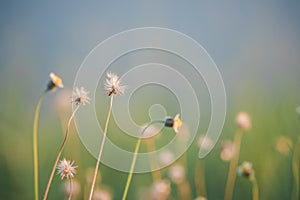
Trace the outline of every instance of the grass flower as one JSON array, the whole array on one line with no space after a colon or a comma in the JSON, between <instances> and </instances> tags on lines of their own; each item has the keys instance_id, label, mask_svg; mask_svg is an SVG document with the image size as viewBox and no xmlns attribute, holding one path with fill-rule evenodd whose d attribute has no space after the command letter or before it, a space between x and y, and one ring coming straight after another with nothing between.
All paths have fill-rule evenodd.
<instances>
[{"instance_id":1,"label":"grass flower","mask_svg":"<svg viewBox=\"0 0 300 200\"><path fill-rule=\"evenodd\" d=\"M103 151L105 140L106 140L107 130L112 109L113 101L113 97L116 95L120 95L124 93L125 87L120 85L120 80L118 76L112 73L107 73L107 77L104 84L104 89L106 93L106 95L110 97L110 104L108 112L104 130L103 137L101 143L99 152L95 169L93 179L89 196L89 200L93 199L92 198L95 185L97 176L98 170L100 163L101 158Z\"/></svg>"},{"instance_id":2,"label":"grass flower","mask_svg":"<svg viewBox=\"0 0 300 200\"><path fill-rule=\"evenodd\" d=\"M90 99L88 95L89 93L90 92L86 91L85 90L82 86L79 90L79 88L75 88L75 90L72 97L72 102L76 104L74 105L85 105L90 103Z\"/></svg>"},{"instance_id":3,"label":"grass flower","mask_svg":"<svg viewBox=\"0 0 300 200\"><path fill-rule=\"evenodd\" d=\"M244 131L248 131L250 130L252 125L251 124L251 120L249 115L247 115L249 114L245 112L242 112L238 113L238 114L236 118L236 122L239 128L240 128Z\"/></svg>"},{"instance_id":4,"label":"grass flower","mask_svg":"<svg viewBox=\"0 0 300 200\"><path fill-rule=\"evenodd\" d=\"M176 184L181 184L185 179L186 178L185 173L186 173L185 170L184 166L183 166L179 164L176 164L170 167L172 168L169 169L169 173L168 174L172 182L174 182Z\"/></svg>"},{"instance_id":5,"label":"grass flower","mask_svg":"<svg viewBox=\"0 0 300 200\"><path fill-rule=\"evenodd\" d=\"M236 122L238 127L235 135L233 144L235 152L234 155L230 161L229 171L227 181L225 193L225 200L231 200L232 198L236 176L236 171L239 158L240 147L243 133L244 131L248 131L250 130L252 125L251 124L250 116L246 113L244 112L239 112L236 118Z\"/></svg>"},{"instance_id":6,"label":"grass flower","mask_svg":"<svg viewBox=\"0 0 300 200\"><path fill-rule=\"evenodd\" d=\"M76 173L76 168L79 166L74 166L74 161L66 160L65 158L59 162L57 166L57 174L59 174L61 178L62 179L67 178L65 179L69 179L73 178Z\"/></svg>"},{"instance_id":7,"label":"grass flower","mask_svg":"<svg viewBox=\"0 0 300 200\"><path fill-rule=\"evenodd\" d=\"M107 72L107 77L104 85L104 89L106 93L107 96L122 95L124 93L125 87L125 86L120 85L120 81L119 76L110 72L108 74Z\"/></svg>"},{"instance_id":8,"label":"grass flower","mask_svg":"<svg viewBox=\"0 0 300 200\"><path fill-rule=\"evenodd\" d=\"M250 180L250 181L252 184L252 199L254 200L258 200L259 198L259 191L257 182L255 176L255 172L252 166L252 163L245 161L239 166L238 166L237 170L237 174L241 176L245 177Z\"/></svg>"},{"instance_id":9,"label":"grass flower","mask_svg":"<svg viewBox=\"0 0 300 200\"><path fill-rule=\"evenodd\" d=\"M62 180L63 179L65 178L69 180L69 195L68 200L70 200L72 196L72 179L76 173L76 168L79 166L74 166L74 161L66 160L65 158L59 162L57 166L57 174L59 174Z\"/></svg>"},{"instance_id":10,"label":"grass flower","mask_svg":"<svg viewBox=\"0 0 300 200\"><path fill-rule=\"evenodd\" d=\"M175 160L175 156L174 156L173 152L172 152L168 150L166 150L162 151L159 155L159 160L160 164L165 166L169 165Z\"/></svg>"},{"instance_id":11,"label":"grass flower","mask_svg":"<svg viewBox=\"0 0 300 200\"><path fill-rule=\"evenodd\" d=\"M151 199L158 200L164 200L168 199L169 196L171 192L171 185L169 181L167 180L159 180L155 182L154 183L151 190Z\"/></svg>"},{"instance_id":12,"label":"grass flower","mask_svg":"<svg viewBox=\"0 0 300 200\"><path fill-rule=\"evenodd\" d=\"M47 89L43 91L39 98L36 108L34 117L33 132L33 150L34 170L34 192L35 200L38 200L39 198L38 178L38 134L37 136L38 125L39 115L41 106L44 96L49 90L53 90L57 87L63 88L62 80L53 73L50 73L50 79L51 79L46 88Z\"/></svg>"},{"instance_id":13,"label":"grass flower","mask_svg":"<svg viewBox=\"0 0 300 200\"><path fill-rule=\"evenodd\" d=\"M176 134L177 133L179 132L179 128L182 126L182 122L180 118L179 119L180 115L178 114L173 118L167 118L165 121L165 127L172 127Z\"/></svg>"},{"instance_id":14,"label":"grass flower","mask_svg":"<svg viewBox=\"0 0 300 200\"><path fill-rule=\"evenodd\" d=\"M55 172L55 168L57 167L59 159L66 144L69 134L70 125L76 113L80 106L81 105L85 105L89 99L88 95L87 97L88 92L86 91L85 91L82 87L80 91L78 88L76 88L72 96L76 98L71 101L77 106L72 113L69 119L67 124L66 133L63 141L61 146L59 150L55 161L50 175L46 189L44 194L44 198L42 199L46 200L48 195L48 194L52 181ZM80 99L80 103L78 100L75 99ZM83 94L82 92L83 90Z\"/></svg>"},{"instance_id":15,"label":"grass flower","mask_svg":"<svg viewBox=\"0 0 300 200\"><path fill-rule=\"evenodd\" d=\"M179 117L179 114L178 114L174 117L176 118L167 118L164 120L155 120L151 122L142 130L141 135L142 136L143 136L146 130L152 125L157 123L161 123L164 124L165 127L172 127L177 134L178 130L182 124L182 123ZM130 170L125 187L123 195L122 200L125 200L126 199L129 188L133 174L134 169L138 152L140 147L141 141L141 137L139 137L139 139L137 141L134 152L133 159L131 165Z\"/></svg>"},{"instance_id":16,"label":"grass flower","mask_svg":"<svg viewBox=\"0 0 300 200\"><path fill-rule=\"evenodd\" d=\"M50 73L50 75L49 75L51 80L49 82L47 86L47 89L45 89L50 91L51 89L52 91L56 89L57 88L63 88L64 86L62 82L62 79L54 74L55 73Z\"/></svg>"},{"instance_id":17,"label":"grass flower","mask_svg":"<svg viewBox=\"0 0 300 200\"><path fill-rule=\"evenodd\" d=\"M275 147L276 151L282 155L287 156L290 152L292 148L292 141L289 137L285 136L280 136L276 141Z\"/></svg>"},{"instance_id":18,"label":"grass flower","mask_svg":"<svg viewBox=\"0 0 300 200\"><path fill-rule=\"evenodd\" d=\"M93 196L92 200L112 200L113 198L111 192L106 189L100 188L102 189L96 189L93 195Z\"/></svg>"},{"instance_id":19,"label":"grass flower","mask_svg":"<svg viewBox=\"0 0 300 200\"><path fill-rule=\"evenodd\" d=\"M234 156L235 154L235 148L232 142L230 141L226 141L224 142L223 143L221 149L220 157L221 159L222 160L226 162L230 161Z\"/></svg>"}]
</instances>

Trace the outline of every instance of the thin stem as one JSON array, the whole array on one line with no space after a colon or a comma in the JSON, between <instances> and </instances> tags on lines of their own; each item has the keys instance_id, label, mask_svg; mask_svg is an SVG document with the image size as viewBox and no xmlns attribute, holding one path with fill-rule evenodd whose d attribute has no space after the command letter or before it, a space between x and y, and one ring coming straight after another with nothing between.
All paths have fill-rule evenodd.
<instances>
[{"instance_id":1,"label":"thin stem","mask_svg":"<svg viewBox=\"0 0 300 200\"><path fill-rule=\"evenodd\" d=\"M207 197L205 181L205 165L204 161L198 160L198 161L195 168L195 182L197 194L197 196L202 196Z\"/></svg>"},{"instance_id":2,"label":"thin stem","mask_svg":"<svg viewBox=\"0 0 300 200\"><path fill-rule=\"evenodd\" d=\"M241 129L237 129L237 131L235 135L234 142L233 144L235 149L235 156L231 159L230 164L228 176L226 187L225 196L225 200L231 200L232 198L233 191L236 177L236 171L239 158L240 146L242 137L242 133L243 134Z\"/></svg>"},{"instance_id":3,"label":"thin stem","mask_svg":"<svg viewBox=\"0 0 300 200\"><path fill-rule=\"evenodd\" d=\"M254 180L252 180L252 199L255 200L259 200L259 190L256 178L254 176Z\"/></svg>"},{"instance_id":4,"label":"thin stem","mask_svg":"<svg viewBox=\"0 0 300 200\"><path fill-rule=\"evenodd\" d=\"M69 195L68 200L71 200L72 194L72 178L70 178L69 181L69 188L70 186L69 191Z\"/></svg>"},{"instance_id":5,"label":"thin stem","mask_svg":"<svg viewBox=\"0 0 300 200\"><path fill-rule=\"evenodd\" d=\"M292 165L294 181L293 192L292 192L294 200L298 200L299 192L299 159L300 149L299 142L297 142L294 151L292 161Z\"/></svg>"},{"instance_id":6,"label":"thin stem","mask_svg":"<svg viewBox=\"0 0 300 200\"><path fill-rule=\"evenodd\" d=\"M128 177L127 180L125 188L123 195L122 200L126 200L127 195L131 181L132 180L133 172L135 165L137 157L137 154L140 146L141 140L141 138L139 138L136 144L136 145L133 158L132 163L130 168L130 172Z\"/></svg>"},{"instance_id":7,"label":"thin stem","mask_svg":"<svg viewBox=\"0 0 300 200\"><path fill-rule=\"evenodd\" d=\"M41 104L45 94L46 94L46 91L44 91L40 96L38 101L37 106L35 111L33 129L33 151L34 169L34 190L35 200L38 200L39 198L38 180L38 135L37 137L38 125L39 115Z\"/></svg>"},{"instance_id":8,"label":"thin stem","mask_svg":"<svg viewBox=\"0 0 300 200\"><path fill-rule=\"evenodd\" d=\"M113 96L111 96L110 103L110 105L108 113L104 130L103 138L101 143L99 152L95 169L94 173L93 178L92 184L89 196L89 200L93 199L92 198L95 185L97 176L97 174L100 162L103 151L104 145L106 139L107 131L108 126L111 113L112 109L113 100Z\"/></svg>"},{"instance_id":9,"label":"thin stem","mask_svg":"<svg viewBox=\"0 0 300 200\"><path fill-rule=\"evenodd\" d=\"M70 126L71 122L74 117L77 110L78 110L79 106L77 106L70 117L68 121L66 132L63 142L60 148L58 153L54 164L50 175L46 189L44 195L43 200L46 200L48 195L49 191L52 181L55 171L56 168L60 157L65 145L66 144L69 133Z\"/></svg>"},{"instance_id":10,"label":"thin stem","mask_svg":"<svg viewBox=\"0 0 300 200\"><path fill-rule=\"evenodd\" d=\"M182 183L176 184L177 186L179 199L183 199L187 200L191 199L191 192L189 182L186 180L185 179Z\"/></svg>"},{"instance_id":11,"label":"thin stem","mask_svg":"<svg viewBox=\"0 0 300 200\"><path fill-rule=\"evenodd\" d=\"M126 199L128 192L129 188L132 178L135 165L137 157L137 153L138 153L141 141L141 137L139 137L138 141L137 141L134 153L133 158L131 165L130 170L126 183L123 195L122 200L126 200ZM165 121L161 120L156 120L151 122L142 130L141 135L142 136L148 127L149 127L153 124L158 123L165 123Z\"/></svg>"}]
</instances>

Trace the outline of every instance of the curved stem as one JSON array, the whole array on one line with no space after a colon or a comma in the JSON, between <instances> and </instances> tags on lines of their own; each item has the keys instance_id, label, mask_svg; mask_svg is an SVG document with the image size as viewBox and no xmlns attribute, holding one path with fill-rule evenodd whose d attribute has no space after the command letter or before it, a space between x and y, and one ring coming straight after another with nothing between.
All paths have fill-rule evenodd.
<instances>
[{"instance_id":1,"label":"curved stem","mask_svg":"<svg viewBox=\"0 0 300 200\"><path fill-rule=\"evenodd\" d=\"M241 129L237 129L237 133L235 135L234 142L235 152L235 156L231 159L230 164L228 176L226 187L225 196L225 200L231 200L232 198L233 191L236 177L236 171L239 158L240 146L242 137L242 133L243 134Z\"/></svg>"},{"instance_id":2,"label":"curved stem","mask_svg":"<svg viewBox=\"0 0 300 200\"><path fill-rule=\"evenodd\" d=\"M108 113L104 130L102 142L101 143L99 152L95 169L94 173L93 178L92 184L89 196L89 200L93 199L92 198L95 185L96 181L97 174L101 158L103 151L104 145L106 138L108 125L112 109L113 100L113 96L111 96L110 103L110 105Z\"/></svg>"},{"instance_id":3,"label":"curved stem","mask_svg":"<svg viewBox=\"0 0 300 200\"><path fill-rule=\"evenodd\" d=\"M136 144L136 145L133 158L132 163L130 168L130 172L128 176L124 191L123 195L122 200L125 200L126 199L130 184L132 179L133 173L133 172L135 165L137 157L137 154L140 146L141 140L141 138L139 138Z\"/></svg>"},{"instance_id":4,"label":"curved stem","mask_svg":"<svg viewBox=\"0 0 300 200\"><path fill-rule=\"evenodd\" d=\"M72 194L72 178L70 178L69 181L69 188L70 186L69 191L69 195L68 200L71 200Z\"/></svg>"},{"instance_id":5,"label":"curved stem","mask_svg":"<svg viewBox=\"0 0 300 200\"><path fill-rule=\"evenodd\" d=\"M46 189L44 195L43 200L46 200L48 195L49 191L52 181L55 171L56 168L60 157L66 143L69 133L70 126L71 122L74 117L75 114L79 107L78 105L73 112L70 118L69 119L67 126L65 137L61 146L58 153L54 164L50 175Z\"/></svg>"},{"instance_id":6,"label":"curved stem","mask_svg":"<svg viewBox=\"0 0 300 200\"><path fill-rule=\"evenodd\" d=\"M255 200L259 200L259 190L257 182L255 176L253 181L252 179L252 199Z\"/></svg>"},{"instance_id":7,"label":"curved stem","mask_svg":"<svg viewBox=\"0 0 300 200\"><path fill-rule=\"evenodd\" d=\"M294 151L292 161L292 166L294 181L293 192L292 192L294 200L298 200L299 192L299 159L300 149L299 142L297 142Z\"/></svg>"},{"instance_id":8,"label":"curved stem","mask_svg":"<svg viewBox=\"0 0 300 200\"><path fill-rule=\"evenodd\" d=\"M129 187L132 179L134 168L136 163L137 155L140 147L141 139L142 139L140 136L136 144L134 153L133 158L131 165L130 170L126 183L123 195L122 200L126 200L126 198L128 193ZM142 136L148 127L149 128L152 124L159 123L165 123L165 121L161 120L156 120L151 122L142 130L141 135Z\"/></svg>"},{"instance_id":9,"label":"curved stem","mask_svg":"<svg viewBox=\"0 0 300 200\"><path fill-rule=\"evenodd\" d=\"M46 91L44 91L40 96L38 101L37 106L35 111L33 129L33 151L34 169L34 192L35 200L38 200L39 198L38 181L38 135L37 137L38 125L39 115L41 104L45 94L46 94Z\"/></svg>"}]
</instances>

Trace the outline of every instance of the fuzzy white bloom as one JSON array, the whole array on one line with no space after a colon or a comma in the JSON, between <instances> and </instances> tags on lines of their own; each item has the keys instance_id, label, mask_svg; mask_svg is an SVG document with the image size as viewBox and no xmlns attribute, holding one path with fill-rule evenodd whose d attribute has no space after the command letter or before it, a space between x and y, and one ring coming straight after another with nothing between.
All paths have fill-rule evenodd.
<instances>
[{"instance_id":1,"label":"fuzzy white bloom","mask_svg":"<svg viewBox=\"0 0 300 200\"><path fill-rule=\"evenodd\" d=\"M108 74L107 72L107 77L104 85L104 89L106 93L107 96L122 95L124 93L125 87L125 86L120 85L120 80L118 76L110 72Z\"/></svg>"},{"instance_id":2,"label":"fuzzy white bloom","mask_svg":"<svg viewBox=\"0 0 300 200\"><path fill-rule=\"evenodd\" d=\"M230 161L234 156L236 152L235 153L235 148L233 144L231 144L233 143L229 141L225 141L222 145L222 147L221 151L220 156L223 161Z\"/></svg>"},{"instance_id":3,"label":"fuzzy white bloom","mask_svg":"<svg viewBox=\"0 0 300 200\"><path fill-rule=\"evenodd\" d=\"M185 173L185 168L180 164L176 164L172 166L169 171L169 176L173 183L178 184L182 183L185 179L186 177L185 175L186 171Z\"/></svg>"},{"instance_id":4,"label":"fuzzy white bloom","mask_svg":"<svg viewBox=\"0 0 300 200\"><path fill-rule=\"evenodd\" d=\"M152 187L151 194L151 199L156 200L166 200L170 194L171 192L171 186L169 181L167 180L161 180L154 182L154 183Z\"/></svg>"},{"instance_id":5,"label":"fuzzy white bloom","mask_svg":"<svg viewBox=\"0 0 300 200\"><path fill-rule=\"evenodd\" d=\"M170 164L175 160L175 156L174 155L171 151L167 150L163 151L159 154L159 160L161 165L165 166Z\"/></svg>"},{"instance_id":6,"label":"fuzzy white bloom","mask_svg":"<svg viewBox=\"0 0 300 200\"><path fill-rule=\"evenodd\" d=\"M198 142L198 146L199 148L203 148L205 150L210 150L213 146L213 141L207 136L203 136L203 135L199 137Z\"/></svg>"},{"instance_id":7,"label":"fuzzy white bloom","mask_svg":"<svg viewBox=\"0 0 300 200\"><path fill-rule=\"evenodd\" d=\"M93 200L112 200L112 196L110 192L108 190L104 189L96 189L94 192L92 199Z\"/></svg>"},{"instance_id":8,"label":"fuzzy white bloom","mask_svg":"<svg viewBox=\"0 0 300 200\"><path fill-rule=\"evenodd\" d=\"M245 131L249 131L250 130L252 125L251 124L251 120L249 115L247 115L249 114L245 112L242 112L238 113L238 114L236 118L236 122L239 128L240 128Z\"/></svg>"},{"instance_id":9,"label":"fuzzy white bloom","mask_svg":"<svg viewBox=\"0 0 300 200\"><path fill-rule=\"evenodd\" d=\"M82 87L81 86L79 90L79 88L75 88L75 89L72 96L72 102L76 104L74 105L84 105L88 104L90 100L89 95L88 97L89 92L87 91Z\"/></svg>"},{"instance_id":10,"label":"fuzzy white bloom","mask_svg":"<svg viewBox=\"0 0 300 200\"><path fill-rule=\"evenodd\" d=\"M73 166L74 162L75 161L70 162L72 161L67 160L64 158L65 159L61 160L57 166L57 174L59 174L61 178L61 179L66 178L68 179L73 178L76 173L76 168L79 166Z\"/></svg>"}]
</instances>

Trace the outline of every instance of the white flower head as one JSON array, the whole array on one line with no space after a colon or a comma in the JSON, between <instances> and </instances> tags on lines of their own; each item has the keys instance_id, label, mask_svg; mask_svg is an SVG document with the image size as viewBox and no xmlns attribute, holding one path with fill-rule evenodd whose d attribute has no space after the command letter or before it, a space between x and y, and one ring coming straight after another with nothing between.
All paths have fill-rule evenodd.
<instances>
[{"instance_id":1,"label":"white flower head","mask_svg":"<svg viewBox=\"0 0 300 200\"><path fill-rule=\"evenodd\" d=\"M240 128L244 131L248 131L250 130L252 125L251 124L251 120L249 114L245 112L242 112L238 113L238 114L236 118L236 122L239 128Z\"/></svg>"},{"instance_id":2,"label":"white flower head","mask_svg":"<svg viewBox=\"0 0 300 200\"><path fill-rule=\"evenodd\" d=\"M67 160L64 158L65 159L61 160L57 166L57 174L59 174L61 178L61 179L66 178L68 179L73 178L76 173L76 168L79 166L73 166L74 162L74 161Z\"/></svg>"},{"instance_id":3,"label":"white flower head","mask_svg":"<svg viewBox=\"0 0 300 200\"><path fill-rule=\"evenodd\" d=\"M96 189L93 195L92 200L112 200L113 198L111 192L109 190L102 188L100 189Z\"/></svg>"},{"instance_id":4,"label":"white flower head","mask_svg":"<svg viewBox=\"0 0 300 200\"><path fill-rule=\"evenodd\" d=\"M79 88L75 88L75 92L74 90L72 97L72 102L76 104L74 105L84 105L88 104L90 100L89 95L88 97L89 92L87 91L82 87L81 86L79 90Z\"/></svg>"},{"instance_id":5,"label":"white flower head","mask_svg":"<svg viewBox=\"0 0 300 200\"><path fill-rule=\"evenodd\" d=\"M120 85L120 81L119 76L110 72L108 74L107 72L107 77L105 82L104 85L104 89L106 93L107 96L122 95L124 93L125 87L125 86Z\"/></svg>"},{"instance_id":6,"label":"white flower head","mask_svg":"<svg viewBox=\"0 0 300 200\"><path fill-rule=\"evenodd\" d=\"M198 142L198 146L199 148L203 148L204 150L208 150L212 149L212 148L214 144L212 140L207 136L202 135L202 136L199 137Z\"/></svg>"},{"instance_id":7,"label":"white flower head","mask_svg":"<svg viewBox=\"0 0 300 200\"><path fill-rule=\"evenodd\" d=\"M185 175L185 170L184 166L183 166L180 164L176 164L172 166L169 171L169 176L173 183L178 184L182 183L185 179L186 178Z\"/></svg>"},{"instance_id":8,"label":"white flower head","mask_svg":"<svg viewBox=\"0 0 300 200\"><path fill-rule=\"evenodd\" d=\"M155 182L154 182L152 186L151 196L152 198L150 199L153 199L166 200L170 194L171 192L171 185L169 181L167 180L159 180Z\"/></svg>"}]
</instances>

